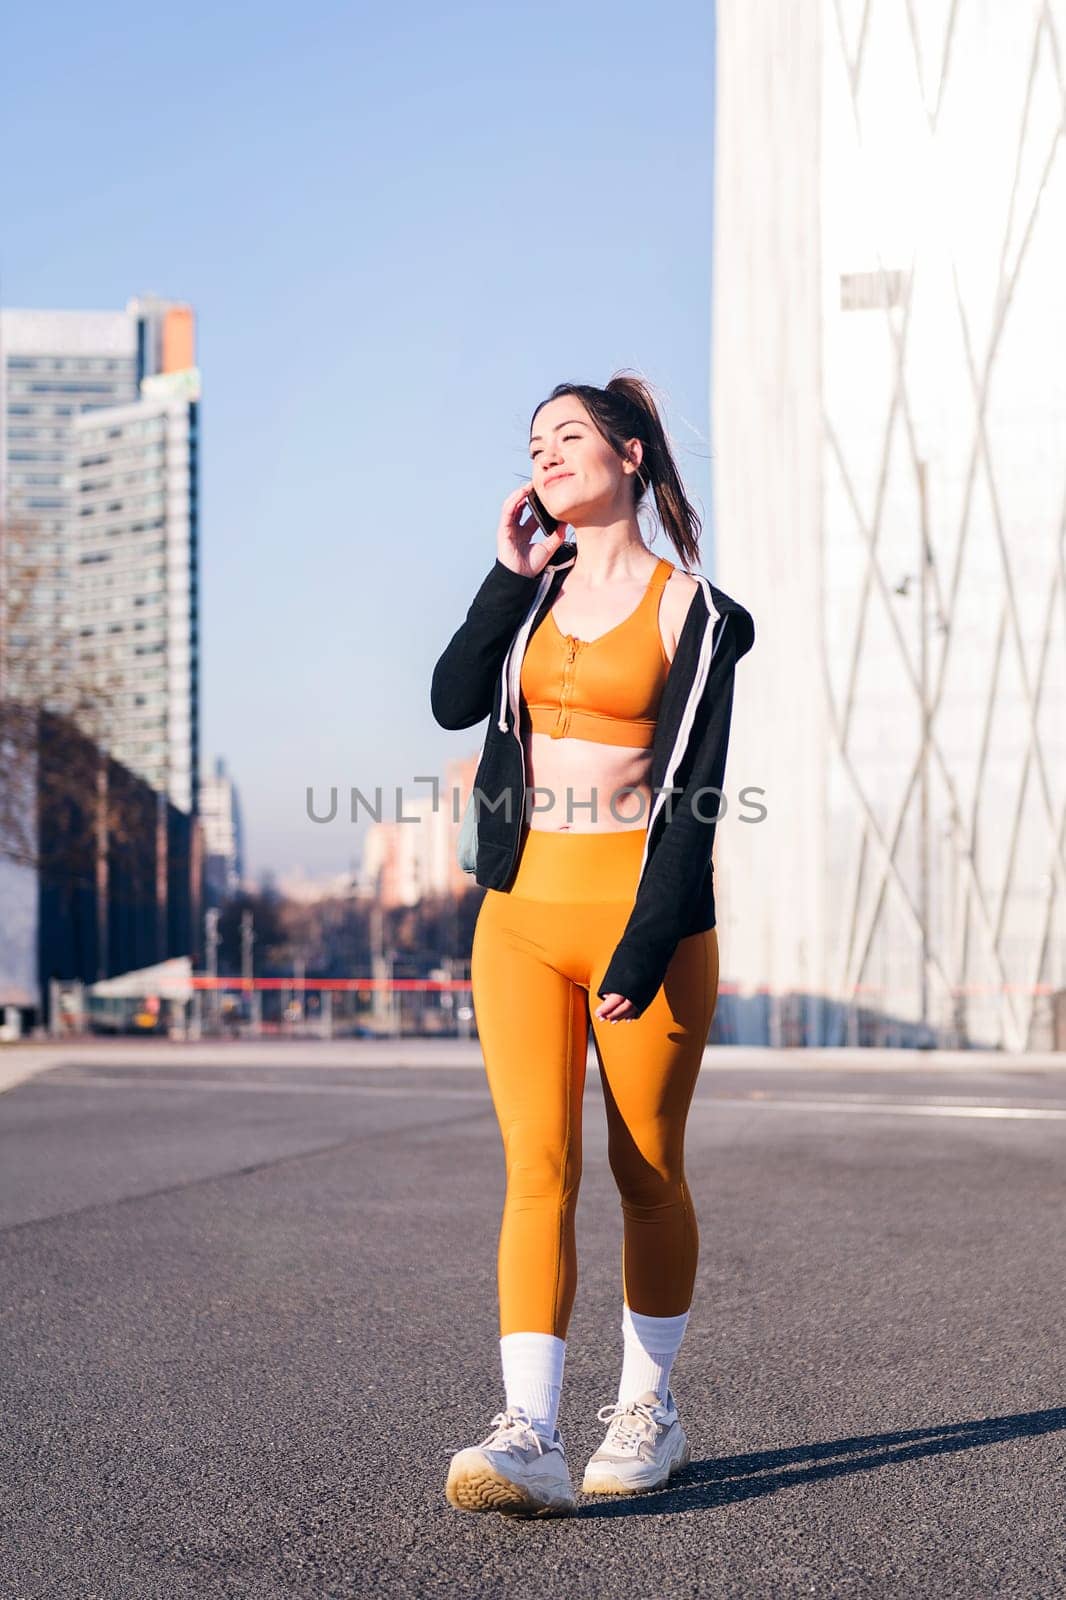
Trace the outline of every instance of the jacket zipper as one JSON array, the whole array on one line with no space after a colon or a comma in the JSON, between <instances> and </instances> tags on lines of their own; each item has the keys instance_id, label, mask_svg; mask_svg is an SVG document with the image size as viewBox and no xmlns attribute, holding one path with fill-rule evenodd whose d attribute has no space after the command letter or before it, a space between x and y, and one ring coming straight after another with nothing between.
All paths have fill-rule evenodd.
<instances>
[{"instance_id":1,"label":"jacket zipper","mask_svg":"<svg viewBox=\"0 0 1066 1600\"><path fill-rule=\"evenodd\" d=\"M518 700L518 686L526 642L545 595L549 589L555 573L566 569L573 564L572 560L564 565L556 566L546 565L537 593L505 657L501 672L501 694L498 727L501 732L507 732L506 707L509 703L512 714L512 731L519 749L522 777L521 805L524 813L526 783L525 754L519 727ZM522 823L521 817L513 831L512 853L507 871L509 877L517 855Z\"/></svg>"},{"instance_id":2,"label":"jacket zipper","mask_svg":"<svg viewBox=\"0 0 1066 1600\"><path fill-rule=\"evenodd\" d=\"M675 774L686 751L695 717L695 709L699 702L709 674L714 652L723 634L718 626L724 619L724 614L716 614L707 580L701 574L691 574L702 587L705 597L708 614L695 673L665 773L662 787L653 804L647 826L637 882L638 891L647 864L652 828L660 810L664 804ZM718 627L718 640L714 636Z\"/></svg>"}]
</instances>

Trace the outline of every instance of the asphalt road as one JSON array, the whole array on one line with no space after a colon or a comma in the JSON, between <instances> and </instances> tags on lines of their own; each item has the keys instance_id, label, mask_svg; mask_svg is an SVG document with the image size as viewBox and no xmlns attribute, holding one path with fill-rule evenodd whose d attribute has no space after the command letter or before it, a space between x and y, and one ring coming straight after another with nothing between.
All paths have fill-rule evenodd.
<instances>
[{"instance_id":1,"label":"asphalt road","mask_svg":"<svg viewBox=\"0 0 1066 1600\"><path fill-rule=\"evenodd\" d=\"M775 1066L737 1051L718 1051L701 1079L689 1124L687 1168L703 1236L696 1300L673 1385L693 1444L693 1464L663 1492L612 1502L581 1497L576 1517L535 1523L453 1511L442 1492L450 1452L483 1437L501 1400L494 1275L504 1162L483 1073L444 1051L389 1068L387 1046L357 1054L272 1045L181 1055L166 1048L88 1051L0 1093L0 1600L123 1600L381 1596L532 1597L1061 1596L1066 1592L1066 1260L1063 1197L1066 1072L1045 1066L940 1070L928 1055L885 1071ZM581 1269L560 1418L575 1479L603 1433L594 1411L613 1396L620 1356L620 1214L606 1159L602 1101L594 1067L587 1082L584 1176L578 1220Z\"/></svg>"}]
</instances>

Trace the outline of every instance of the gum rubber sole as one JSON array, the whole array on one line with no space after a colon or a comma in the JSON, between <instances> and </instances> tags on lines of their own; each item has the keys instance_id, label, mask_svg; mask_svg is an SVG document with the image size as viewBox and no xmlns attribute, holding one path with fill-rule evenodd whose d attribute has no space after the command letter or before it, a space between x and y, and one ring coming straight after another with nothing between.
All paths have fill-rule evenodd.
<instances>
[{"instance_id":1,"label":"gum rubber sole","mask_svg":"<svg viewBox=\"0 0 1066 1600\"><path fill-rule=\"evenodd\" d=\"M546 1505L534 1497L528 1490L493 1470L487 1462L480 1466L469 1466L449 1474L446 1486L446 1496L449 1503L457 1509L479 1512L493 1511L507 1515L544 1517L571 1514L576 1508L574 1502L556 1500Z\"/></svg>"},{"instance_id":2,"label":"gum rubber sole","mask_svg":"<svg viewBox=\"0 0 1066 1600\"><path fill-rule=\"evenodd\" d=\"M587 1471L582 1486L582 1492L586 1494L613 1495L639 1494L663 1487L674 1474L690 1464L691 1458L691 1449L687 1440L682 1451L675 1461L670 1464L665 1476L655 1482L642 1484L628 1484L618 1477L605 1475L591 1479Z\"/></svg>"}]
</instances>

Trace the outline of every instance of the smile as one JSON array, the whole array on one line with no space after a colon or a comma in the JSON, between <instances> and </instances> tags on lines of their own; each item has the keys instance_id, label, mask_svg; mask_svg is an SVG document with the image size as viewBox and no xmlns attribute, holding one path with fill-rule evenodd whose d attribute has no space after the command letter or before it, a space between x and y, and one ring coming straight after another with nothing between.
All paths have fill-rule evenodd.
<instances>
[{"instance_id":1,"label":"smile","mask_svg":"<svg viewBox=\"0 0 1066 1600\"><path fill-rule=\"evenodd\" d=\"M568 472L562 473L554 474L545 479L545 486L550 484L563 478L569 477L574 474Z\"/></svg>"}]
</instances>

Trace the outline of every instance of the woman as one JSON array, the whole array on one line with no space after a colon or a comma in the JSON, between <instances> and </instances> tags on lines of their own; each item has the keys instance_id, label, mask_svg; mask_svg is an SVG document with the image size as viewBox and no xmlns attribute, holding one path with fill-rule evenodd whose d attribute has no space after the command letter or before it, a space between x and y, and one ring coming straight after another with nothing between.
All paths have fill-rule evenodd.
<instances>
[{"instance_id":1,"label":"woman","mask_svg":"<svg viewBox=\"0 0 1066 1600\"><path fill-rule=\"evenodd\" d=\"M590 1019L606 1106L610 1160L623 1211L623 1364L616 1401L599 1411L608 1432L583 1473L584 1492L620 1494L658 1486L690 1458L669 1378L687 1323L697 1265L698 1227L682 1164L685 1123L717 1000L718 962L711 855L727 747L735 663L755 638L750 614L720 590L647 549L637 513L649 488L667 536L686 568L699 561L699 520L685 494L654 400L641 380L619 373L604 388L562 383L534 412L530 432L531 479L503 502L495 564L433 672L433 714L445 728L469 727L493 712L473 791L478 811L477 882L487 889L475 927L470 974L478 1032L505 1151L507 1183L498 1254L500 1345L506 1401L486 1440L453 1456L445 1489L450 1503L463 1509L548 1514L573 1510L575 1499L557 1418L577 1269L574 1222L581 1168L581 1114ZM530 489L559 524L553 535L534 545L535 523L521 520Z\"/></svg>"}]
</instances>

